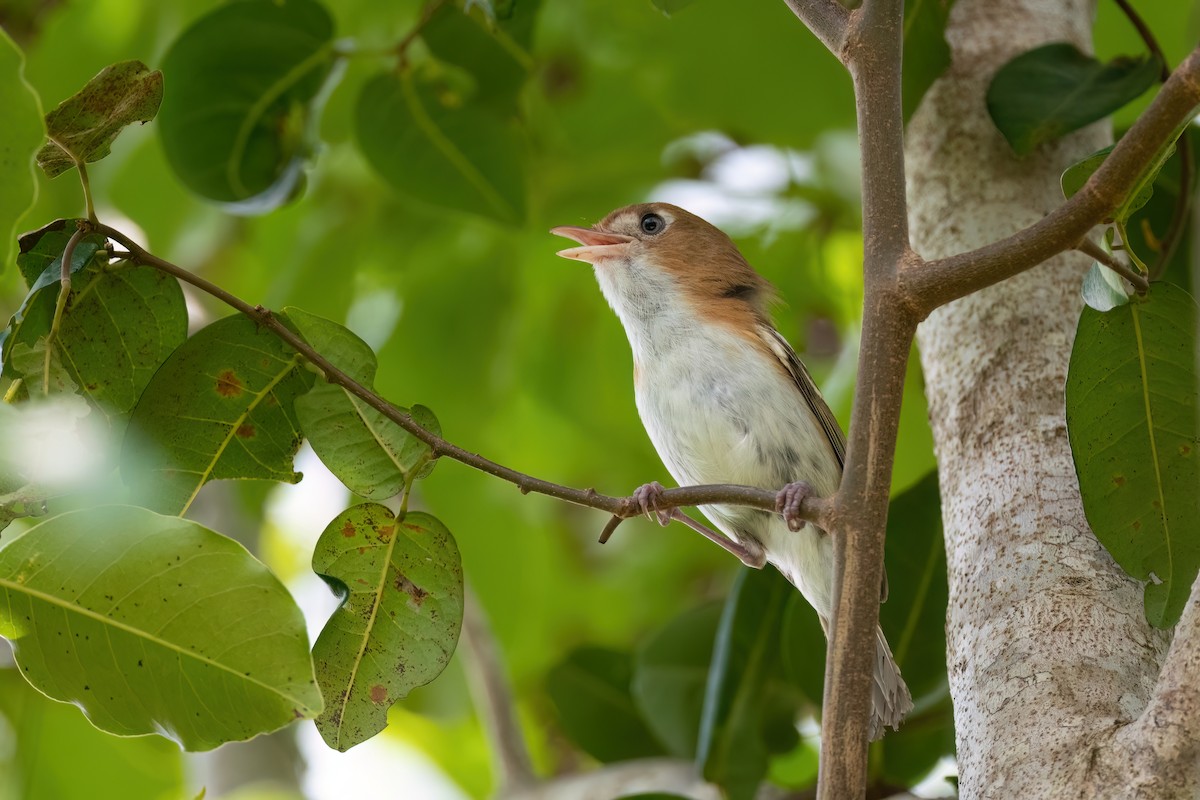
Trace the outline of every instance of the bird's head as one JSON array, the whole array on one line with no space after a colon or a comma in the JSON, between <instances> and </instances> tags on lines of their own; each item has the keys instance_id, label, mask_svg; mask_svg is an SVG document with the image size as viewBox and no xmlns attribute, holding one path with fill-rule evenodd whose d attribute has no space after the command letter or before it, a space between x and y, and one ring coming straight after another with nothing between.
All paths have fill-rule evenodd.
<instances>
[{"instance_id":1,"label":"bird's head","mask_svg":"<svg viewBox=\"0 0 1200 800\"><path fill-rule=\"evenodd\" d=\"M741 326L766 317L766 307L773 295L770 284L750 267L729 237L708 222L676 206L664 203L645 203L617 209L591 228L560 226L550 232L577 241L580 246L559 251L559 256L591 263L607 299L629 329L631 321L649 322L654 315L688 313L702 320L726 321Z\"/></svg>"}]
</instances>

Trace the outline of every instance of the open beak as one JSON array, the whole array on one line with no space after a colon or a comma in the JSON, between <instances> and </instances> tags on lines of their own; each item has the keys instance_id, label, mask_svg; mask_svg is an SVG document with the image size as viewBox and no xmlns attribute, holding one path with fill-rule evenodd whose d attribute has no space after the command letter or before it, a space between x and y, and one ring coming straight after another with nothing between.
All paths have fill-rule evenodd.
<instances>
[{"instance_id":1,"label":"open beak","mask_svg":"<svg viewBox=\"0 0 1200 800\"><path fill-rule=\"evenodd\" d=\"M552 234L568 238L580 243L581 247L575 247L558 251L557 255L566 258L584 261L594 264L601 260L622 257L633 237L617 234L602 232L587 228L572 226L559 226L550 230Z\"/></svg>"}]
</instances>

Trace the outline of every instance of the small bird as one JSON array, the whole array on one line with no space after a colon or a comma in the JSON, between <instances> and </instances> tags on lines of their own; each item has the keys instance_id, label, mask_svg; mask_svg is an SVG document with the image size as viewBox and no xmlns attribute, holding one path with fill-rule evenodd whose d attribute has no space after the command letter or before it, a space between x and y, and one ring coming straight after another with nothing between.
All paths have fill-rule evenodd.
<instances>
[{"instance_id":1,"label":"small bird","mask_svg":"<svg viewBox=\"0 0 1200 800\"><path fill-rule=\"evenodd\" d=\"M604 295L622 323L633 351L636 406L648 434L670 474L681 485L734 483L779 490L778 513L723 504L704 507L723 537L676 510L657 512L661 525L675 519L687 522L752 566L774 565L814 607L827 634L832 605L834 558L830 535L796 518L801 502L811 493L826 497L838 489L843 465L846 439L801 360L771 322L766 309L774 297L773 287L752 269L727 235L699 217L668 203L647 203L617 209L591 228L560 226L550 232L577 241L580 246L559 251L559 256L591 263ZM896 729L913 702L882 631L877 628L871 739L880 739L886 726ZM654 510L663 487L655 481L634 492L644 512Z\"/></svg>"}]
</instances>

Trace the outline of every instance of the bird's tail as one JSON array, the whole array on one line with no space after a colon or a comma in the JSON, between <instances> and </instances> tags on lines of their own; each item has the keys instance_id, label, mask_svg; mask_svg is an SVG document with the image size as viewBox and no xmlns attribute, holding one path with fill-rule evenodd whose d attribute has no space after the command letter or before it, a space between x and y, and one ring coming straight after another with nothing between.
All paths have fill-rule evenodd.
<instances>
[{"instance_id":1,"label":"bird's tail","mask_svg":"<svg viewBox=\"0 0 1200 800\"><path fill-rule=\"evenodd\" d=\"M876 632L876 657L872 698L872 716L870 728L870 739L875 740L882 738L885 728L897 729L904 717L913 707L910 692L904 681L882 630L877 625Z\"/></svg>"}]
</instances>

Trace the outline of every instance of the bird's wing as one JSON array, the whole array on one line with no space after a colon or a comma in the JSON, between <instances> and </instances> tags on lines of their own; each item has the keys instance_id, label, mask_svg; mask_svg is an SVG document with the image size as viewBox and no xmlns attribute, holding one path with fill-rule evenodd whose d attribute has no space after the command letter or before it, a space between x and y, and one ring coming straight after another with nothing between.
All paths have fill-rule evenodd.
<instances>
[{"instance_id":1,"label":"bird's wing","mask_svg":"<svg viewBox=\"0 0 1200 800\"><path fill-rule=\"evenodd\" d=\"M845 453L845 437L835 417L820 393L803 363L783 336L771 327L764 325L759 327L759 333L770 350L780 361L793 380L797 388L823 429L839 462L839 467L844 467ZM882 577L880 602L885 602L889 592L887 575L885 570Z\"/></svg>"},{"instance_id":2,"label":"bird's wing","mask_svg":"<svg viewBox=\"0 0 1200 800\"><path fill-rule=\"evenodd\" d=\"M774 329L765 325L759 327L759 333L770 350L779 360L787 372L792 378L798 390L824 431L837 458L840 467L844 466L845 454L845 437L836 419L820 393L803 363L785 339Z\"/></svg>"}]
</instances>

